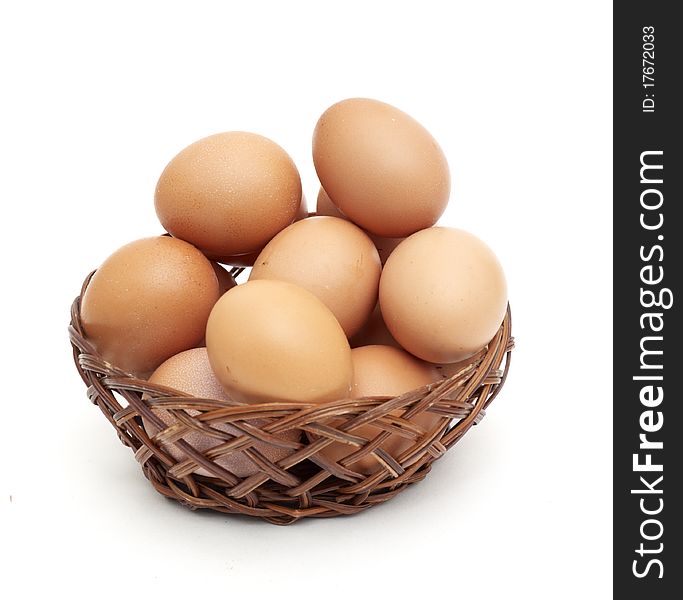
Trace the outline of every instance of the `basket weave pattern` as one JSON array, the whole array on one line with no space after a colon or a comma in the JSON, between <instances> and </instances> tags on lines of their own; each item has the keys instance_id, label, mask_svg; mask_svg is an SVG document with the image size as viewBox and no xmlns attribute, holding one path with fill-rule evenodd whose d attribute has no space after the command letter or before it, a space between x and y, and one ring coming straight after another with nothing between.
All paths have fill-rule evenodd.
<instances>
[{"instance_id":1,"label":"basket weave pattern","mask_svg":"<svg viewBox=\"0 0 683 600\"><path fill-rule=\"evenodd\" d=\"M191 397L176 390L137 379L103 360L83 333L80 317L80 299L92 275L85 280L81 293L72 304L69 331L75 363L91 401L98 406L115 429L122 443L132 449L146 476L158 492L194 509L202 508L257 517L276 524L288 524L305 517L327 517L352 514L388 500L413 483L424 479L432 464L480 420L504 383L508 372L513 341L509 308L499 331L486 349L455 375L394 398L377 397L312 404L278 402L250 405ZM259 473L241 479L215 463L215 458L240 451L258 466ZM193 429L221 442L203 454L181 438ZM379 446L390 435L401 435L413 444L394 458ZM349 443L354 452L336 463L319 452L333 442ZM274 464L252 446L256 440L292 451ZM371 452L381 464L372 476L355 472L353 463ZM442 417L430 432L409 419L426 410ZM370 440L354 433L360 425L372 425L382 431ZM151 409L166 409L178 421L171 426L166 425ZM176 461L162 446L172 444L183 452L184 460ZM160 430L150 439L142 425L142 416ZM298 442L282 438L282 434L292 428L303 432ZM216 427L227 422L242 433L234 436ZM214 476L210 478L192 472L201 466Z\"/></svg>"}]
</instances>

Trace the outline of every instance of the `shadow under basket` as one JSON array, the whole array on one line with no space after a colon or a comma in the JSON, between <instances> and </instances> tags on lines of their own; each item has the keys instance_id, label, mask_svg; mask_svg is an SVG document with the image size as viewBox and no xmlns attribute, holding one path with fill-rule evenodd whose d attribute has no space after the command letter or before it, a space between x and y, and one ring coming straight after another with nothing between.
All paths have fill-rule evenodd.
<instances>
[{"instance_id":1,"label":"shadow under basket","mask_svg":"<svg viewBox=\"0 0 683 600\"><path fill-rule=\"evenodd\" d=\"M87 387L87 393L116 430L122 443L132 449L145 475L158 492L193 509L203 508L221 512L247 515L282 525L307 517L329 517L353 514L391 499L409 485L422 480L430 470L432 463L458 442L469 429L482 420L486 409L503 387L510 365L512 347L510 307L499 330L489 345L453 375L397 397L377 397L313 404L282 402L250 405L191 397L176 390L150 383L129 374L104 361L84 334L80 318L80 299L92 275L85 280L80 296L73 301L69 331L76 366ZM239 451L256 465L257 473L241 479L218 465L215 459ZM182 438L191 430L216 438L216 445L202 454ZM331 443L348 443L351 453L337 463L320 452ZM389 436L402 436L410 446L394 457L380 447ZM286 457L272 463L253 445L257 442L287 449ZM355 462L373 452L378 469L368 476L353 470ZM432 430L426 430L411 419L425 410L441 417ZM167 426L151 408L167 410L177 421L171 426ZM357 427L372 424L375 438L362 437ZM150 438L143 426L143 417L160 431ZM174 459L165 449L172 443L183 460ZM228 423L242 433L230 435L219 427ZM293 429L303 432L296 442L283 433ZM194 473L200 468L211 477Z\"/></svg>"}]
</instances>

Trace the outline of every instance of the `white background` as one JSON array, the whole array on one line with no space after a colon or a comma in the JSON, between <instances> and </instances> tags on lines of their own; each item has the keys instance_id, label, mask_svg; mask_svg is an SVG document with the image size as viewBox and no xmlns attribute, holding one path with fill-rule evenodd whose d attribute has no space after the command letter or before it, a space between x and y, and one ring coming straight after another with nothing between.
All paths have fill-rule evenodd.
<instances>
[{"instance_id":1,"label":"white background","mask_svg":"<svg viewBox=\"0 0 683 600\"><path fill-rule=\"evenodd\" d=\"M2 291L2 547L10 555L0 562L0 596L19 599L48 594L81 598L143 597L144 592L175 599L195 593L258 598L438 597L479 598L604 598L611 595L611 198L612 3L604 2L345 2L100 3L3 3L0 12L1 97L0 168ZM333 102L354 95L387 100L417 118L437 137L450 161L453 177L452 201L441 222L473 231L494 247L507 272L517 343L509 382L482 423L434 467L427 479L384 505L350 518L307 521L283 528L243 518L191 512L157 495L96 407L90 404L72 362L67 335L69 307L86 274L122 243L161 232L153 208L154 184L167 161L189 142L218 131L240 129L262 133L284 146L298 164L309 201L318 193L309 146L316 118Z\"/></svg>"}]
</instances>

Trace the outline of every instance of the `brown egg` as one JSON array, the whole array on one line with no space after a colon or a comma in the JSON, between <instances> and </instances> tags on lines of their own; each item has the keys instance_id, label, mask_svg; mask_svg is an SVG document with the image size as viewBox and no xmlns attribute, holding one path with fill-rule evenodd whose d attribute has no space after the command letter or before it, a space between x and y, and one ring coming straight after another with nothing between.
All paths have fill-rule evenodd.
<instances>
[{"instance_id":1,"label":"brown egg","mask_svg":"<svg viewBox=\"0 0 683 600\"><path fill-rule=\"evenodd\" d=\"M434 367L416 359L405 351L393 347L377 345L354 348L351 352L354 372L351 398L359 398L377 396L397 396L440 379L440 375ZM416 440L393 433L379 446L394 458L415 444ZM358 450L358 447L340 442L334 442L321 451L324 456L337 462ZM371 474L382 468L382 464L372 455L367 455L348 466L351 470L365 474ZM412 423L422 428L425 434L432 431L439 423L442 417L431 412L423 412L411 418ZM382 429L374 425L362 425L349 433L371 440L381 433ZM403 408L390 413L396 417L402 417ZM344 421L332 418L330 425L337 426Z\"/></svg>"},{"instance_id":2,"label":"brown egg","mask_svg":"<svg viewBox=\"0 0 683 600\"><path fill-rule=\"evenodd\" d=\"M351 398L360 398L374 396L397 396L432 382L439 380L439 374L433 365L418 360L402 349L381 345L372 345L353 349L351 355L354 368L354 374L351 393Z\"/></svg>"},{"instance_id":3,"label":"brown egg","mask_svg":"<svg viewBox=\"0 0 683 600\"><path fill-rule=\"evenodd\" d=\"M242 267L251 267L255 262L262 249L261 247L258 251L242 254L230 256L218 257L212 256L213 259L225 264ZM302 195L301 201L295 217L295 222L302 220L308 216L308 211L305 197Z\"/></svg>"},{"instance_id":4,"label":"brown egg","mask_svg":"<svg viewBox=\"0 0 683 600\"><path fill-rule=\"evenodd\" d=\"M218 297L218 283L216 274L210 262L193 246L181 240L168 237L155 237L138 240L120 248L105 261L91 279L81 302L81 318L85 333L106 360L124 371L137 375L147 374L173 355L196 346L203 336L209 314Z\"/></svg>"},{"instance_id":5,"label":"brown egg","mask_svg":"<svg viewBox=\"0 0 683 600\"><path fill-rule=\"evenodd\" d=\"M344 398L349 394L352 374L350 347L341 327L328 308L312 293L298 286L286 282L270 280L247 281L232 289L222 296L213 309L208 321L206 335L207 349L212 368L223 387L235 397L248 402L288 401L297 402L322 402Z\"/></svg>"},{"instance_id":6,"label":"brown egg","mask_svg":"<svg viewBox=\"0 0 683 600\"><path fill-rule=\"evenodd\" d=\"M217 277L219 289L219 296L223 294L237 284L231 274L221 265L216 262L211 262L211 266L212 266Z\"/></svg>"},{"instance_id":7,"label":"brown egg","mask_svg":"<svg viewBox=\"0 0 683 600\"><path fill-rule=\"evenodd\" d=\"M375 306L369 318L359 331L349 340L352 348L356 348L361 346L380 345L392 346L400 349L400 346L393 337L386 326L384 322L378 302Z\"/></svg>"},{"instance_id":8,"label":"brown egg","mask_svg":"<svg viewBox=\"0 0 683 600\"><path fill-rule=\"evenodd\" d=\"M301 286L316 295L332 312L348 336L355 334L368 318L376 302L381 265L377 251L369 237L360 229L346 220L324 216L314 216L290 225L271 240L260 254L250 274L250 281L267 279L285 281Z\"/></svg>"},{"instance_id":9,"label":"brown egg","mask_svg":"<svg viewBox=\"0 0 683 600\"><path fill-rule=\"evenodd\" d=\"M393 106L371 99L355 98L342 101L329 108L318 121L313 138L313 160L321 183L332 202L352 221L372 234L387 237L404 237L434 224L445 209L450 191L450 177L447 161L436 141L418 122Z\"/></svg>"},{"instance_id":10,"label":"brown egg","mask_svg":"<svg viewBox=\"0 0 683 600\"><path fill-rule=\"evenodd\" d=\"M500 263L490 248L473 235L461 230L441 227L434 227L417 233L404 240L394 251L385 265L380 284L380 307L387 327L399 344L417 357L435 363L451 363L463 360L479 351L492 339L502 322L507 307L507 291L505 277Z\"/></svg>"},{"instance_id":11,"label":"brown egg","mask_svg":"<svg viewBox=\"0 0 683 600\"><path fill-rule=\"evenodd\" d=\"M213 135L198 141L181 151L165 168L156 187L155 204L157 214L164 228L175 237L189 241L213 259L256 251L261 248L279 231L293 222L302 198L301 184L299 174L292 160L282 148L267 138L247 132L229 132Z\"/></svg>"},{"instance_id":12,"label":"brown egg","mask_svg":"<svg viewBox=\"0 0 683 600\"><path fill-rule=\"evenodd\" d=\"M197 348L182 352L165 361L148 380L152 383L167 386L198 398L202 398L229 401L229 397L216 378L210 366L206 348ZM260 471L243 452L218 457L215 462L222 467L239 477L247 477ZM201 453L226 442L192 430L181 438ZM272 462L278 461L292 453L290 449L278 447L264 442L257 442L251 447ZM162 409L151 409L168 427L178 422L169 411ZM164 445L164 449L177 461L185 460L184 452L171 443ZM226 423L219 424L207 424L223 432L233 435L241 435L240 429ZM278 435L284 439L290 441L299 441L300 431L291 430ZM159 429L143 418L144 427L151 438L158 433ZM264 419L256 419L248 422L260 428L268 422ZM212 476L207 470L201 467L193 471L199 475ZM190 409L186 412L192 416L198 415L199 411Z\"/></svg>"},{"instance_id":13,"label":"brown egg","mask_svg":"<svg viewBox=\"0 0 683 600\"><path fill-rule=\"evenodd\" d=\"M388 257L395 248L404 238L387 238L375 235L366 231L365 232L374 243L380 257L381 264L384 265ZM348 220L346 217L334 204L321 186L317 199L316 214L323 216L331 216Z\"/></svg>"},{"instance_id":14,"label":"brown egg","mask_svg":"<svg viewBox=\"0 0 683 600\"><path fill-rule=\"evenodd\" d=\"M337 207L331 200L323 188L321 187L317 196L316 209L316 215L325 216L330 216L348 220L347 218Z\"/></svg>"}]
</instances>

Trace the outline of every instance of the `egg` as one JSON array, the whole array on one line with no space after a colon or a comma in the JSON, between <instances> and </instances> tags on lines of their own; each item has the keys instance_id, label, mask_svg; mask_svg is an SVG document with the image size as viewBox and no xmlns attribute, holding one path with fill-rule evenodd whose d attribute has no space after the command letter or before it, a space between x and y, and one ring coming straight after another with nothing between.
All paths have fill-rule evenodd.
<instances>
[{"instance_id":1,"label":"egg","mask_svg":"<svg viewBox=\"0 0 683 600\"><path fill-rule=\"evenodd\" d=\"M330 310L312 293L291 283L266 279L247 282L232 289L222 296L211 311L206 330L207 351L212 368L221 384L235 398L249 402L287 401L304 403L329 401L346 397L350 391L352 372L350 347L343 330Z\"/></svg>"},{"instance_id":2,"label":"egg","mask_svg":"<svg viewBox=\"0 0 683 600\"><path fill-rule=\"evenodd\" d=\"M166 166L157 184L155 195L155 207L160 221L166 230L175 237L188 241L206 253L210 258L225 262L221 258L260 250L276 233L294 221L302 196L301 182L298 171L288 154L274 142L262 136L245 132L227 132L210 136L194 143L183 150Z\"/></svg>"},{"instance_id":3,"label":"egg","mask_svg":"<svg viewBox=\"0 0 683 600\"><path fill-rule=\"evenodd\" d=\"M381 276L379 297L382 315L388 329L401 346L416 356L432 363L451 363L463 360L481 350L493 337L501 325L507 306L507 287L502 267L492 250L477 237L462 230L442 227L433 227L414 234L402 242L389 257Z\"/></svg>"},{"instance_id":4,"label":"egg","mask_svg":"<svg viewBox=\"0 0 683 600\"><path fill-rule=\"evenodd\" d=\"M206 348L197 348L182 352L170 358L157 368L149 379L150 383L157 384L172 388L198 398L230 401L229 397L216 378L211 369ZM247 477L260 471L242 451L214 459L217 464L238 477ZM190 431L181 438L198 451L203 453L230 440L221 440L196 431ZM279 447L268 443L257 441L250 447L272 462L277 462L292 453L291 449ZM153 407L152 412L168 427L178 422L168 410ZM212 424L206 423L216 429L231 435L239 436L243 433L238 428L226 423ZM185 460L186 456L174 443L164 444L164 449L177 461ZM300 437L300 430L290 430L277 435L286 441L297 442ZM144 426L150 438L159 433L159 429L143 417ZM261 427L268 423L264 418L247 421L254 426ZM206 469L199 467L194 472L199 475L212 476ZM199 411L188 408L187 413L192 416L198 415Z\"/></svg>"},{"instance_id":5,"label":"egg","mask_svg":"<svg viewBox=\"0 0 683 600\"><path fill-rule=\"evenodd\" d=\"M248 253L224 257L220 257L220 261L231 266L248 267L253 266L262 249L261 247L259 250ZM295 217L295 222L303 219L308 216L308 211L305 197L302 195L301 203L300 204Z\"/></svg>"},{"instance_id":6,"label":"egg","mask_svg":"<svg viewBox=\"0 0 683 600\"><path fill-rule=\"evenodd\" d=\"M380 259L382 265L384 265L388 257L395 248L404 238L387 238L379 236L366 232L377 248ZM336 207L324 190L321 186L317 199L316 214L323 216L331 216L348 220L346 216Z\"/></svg>"},{"instance_id":7,"label":"egg","mask_svg":"<svg viewBox=\"0 0 683 600\"><path fill-rule=\"evenodd\" d=\"M210 262L193 245L170 237L154 237L139 240L124 246L107 258L91 279L81 300L81 320L85 334L105 360L124 371L141 376L152 371L164 361L179 352L195 347L203 337L209 313L220 295L217 276Z\"/></svg>"},{"instance_id":8,"label":"egg","mask_svg":"<svg viewBox=\"0 0 683 600\"><path fill-rule=\"evenodd\" d=\"M320 182L331 200L350 220L374 235L393 238L404 237L434 224L446 208L450 192L450 176L447 161L439 145L424 127L407 114L388 104L371 99L354 98L341 101L326 110L317 123L313 137L313 160Z\"/></svg>"},{"instance_id":9,"label":"egg","mask_svg":"<svg viewBox=\"0 0 683 600\"><path fill-rule=\"evenodd\" d=\"M316 295L332 312L348 336L354 335L368 318L376 302L381 268L380 260L375 246L366 234L352 223L335 217L314 216L292 224L277 235L268 243L257 259L249 277L250 281L263 280L276 280L285 281L301 286Z\"/></svg>"},{"instance_id":10,"label":"egg","mask_svg":"<svg viewBox=\"0 0 683 600\"><path fill-rule=\"evenodd\" d=\"M321 187L318 194L316 204L316 214L322 216L330 216L348 220L347 218L331 200L325 190Z\"/></svg>"},{"instance_id":11,"label":"egg","mask_svg":"<svg viewBox=\"0 0 683 600\"><path fill-rule=\"evenodd\" d=\"M441 376L433 366L418 360L403 350L393 347L376 345L354 348L351 352L354 373L351 394L352 399L377 396L398 396L427 384L440 380ZM395 458L415 444L415 438L405 437L393 432L379 447ZM359 450L357 446L334 441L320 452L327 458L336 462ZM369 454L347 466L352 470L363 474L372 474L384 466L373 455ZM443 418L433 413L424 411L410 419L412 424L421 428L425 434L432 431ZM351 434L371 440L381 433L382 429L375 425L362 425L350 431ZM331 419L329 425L338 427L343 421L339 419ZM404 409L392 411L391 415L398 418L402 416Z\"/></svg>"},{"instance_id":12,"label":"egg","mask_svg":"<svg viewBox=\"0 0 683 600\"><path fill-rule=\"evenodd\" d=\"M376 345L385 345L400 348L400 346L390 333L384 322L381 312L379 301L375 306L369 318L355 335L350 340L350 344L352 348L363 346Z\"/></svg>"},{"instance_id":13,"label":"egg","mask_svg":"<svg viewBox=\"0 0 683 600\"><path fill-rule=\"evenodd\" d=\"M217 277L219 292L219 296L223 295L227 291L236 285L236 283L232 275L221 265L216 262L211 261L211 265Z\"/></svg>"},{"instance_id":14,"label":"egg","mask_svg":"<svg viewBox=\"0 0 683 600\"><path fill-rule=\"evenodd\" d=\"M383 345L370 345L353 349L351 353L354 372L351 393L351 398L359 398L375 396L398 396L419 387L439 380L440 376L434 365L418 360L402 349Z\"/></svg>"}]
</instances>

